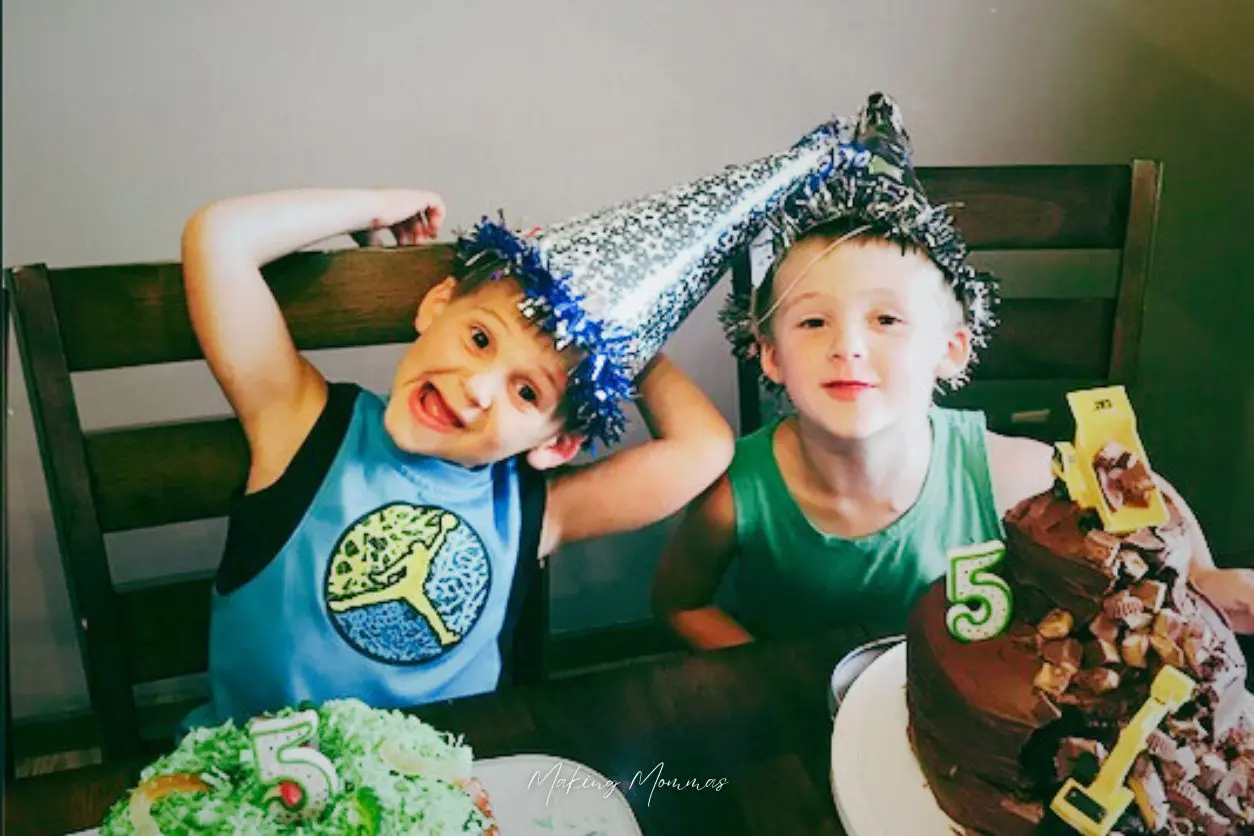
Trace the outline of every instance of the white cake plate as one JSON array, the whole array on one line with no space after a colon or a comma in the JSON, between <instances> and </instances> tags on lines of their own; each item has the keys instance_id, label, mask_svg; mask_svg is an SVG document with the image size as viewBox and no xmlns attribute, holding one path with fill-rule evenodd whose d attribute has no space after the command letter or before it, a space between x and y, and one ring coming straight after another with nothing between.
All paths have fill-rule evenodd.
<instances>
[{"instance_id":1,"label":"white cake plate","mask_svg":"<svg viewBox=\"0 0 1254 836\"><path fill-rule=\"evenodd\" d=\"M642 836L638 823L626 799L618 789L607 790L609 782L603 775L578 762L547 755L527 754L475 761L474 773L487 790L502 836L528 836L533 833L548 836L585 836L592 833L608 836ZM71 835L74 836L98 836L98 828Z\"/></svg>"},{"instance_id":2,"label":"white cake plate","mask_svg":"<svg viewBox=\"0 0 1254 836\"><path fill-rule=\"evenodd\" d=\"M851 836L950 836L963 831L939 808L914 755L907 734L906 675L906 645L901 642L878 657L855 679L840 705L834 723L831 749L831 782L834 801L844 829Z\"/></svg>"}]
</instances>

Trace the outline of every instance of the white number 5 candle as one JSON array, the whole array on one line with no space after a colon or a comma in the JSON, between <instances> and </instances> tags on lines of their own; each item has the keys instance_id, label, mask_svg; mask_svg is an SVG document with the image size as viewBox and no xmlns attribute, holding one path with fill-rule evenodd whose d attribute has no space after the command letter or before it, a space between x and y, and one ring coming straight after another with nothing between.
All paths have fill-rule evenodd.
<instances>
[{"instance_id":1,"label":"white number 5 candle","mask_svg":"<svg viewBox=\"0 0 1254 836\"><path fill-rule=\"evenodd\" d=\"M993 541L950 550L947 583L947 597L951 605L946 612L946 620L949 631L954 638L962 642L978 641L992 638L1004 632L1010 623L1013 609L1013 597L1008 583L990 570L1004 558L1005 549L1001 541Z\"/></svg>"},{"instance_id":2,"label":"white number 5 candle","mask_svg":"<svg viewBox=\"0 0 1254 836\"><path fill-rule=\"evenodd\" d=\"M319 721L317 711L307 710L288 716L254 720L248 728L257 765L262 782L274 784L267 793L266 798L278 801L275 811L276 817L285 822L316 818L325 808L332 794L339 790L339 780L334 765L324 755L312 748L300 745L315 737Z\"/></svg>"}]
</instances>

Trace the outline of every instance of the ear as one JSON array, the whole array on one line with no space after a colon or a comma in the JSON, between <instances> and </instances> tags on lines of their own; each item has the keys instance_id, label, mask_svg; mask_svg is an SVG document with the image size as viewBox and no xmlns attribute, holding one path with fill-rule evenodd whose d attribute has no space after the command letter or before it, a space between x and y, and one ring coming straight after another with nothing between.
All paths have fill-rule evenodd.
<instances>
[{"instance_id":1,"label":"ear","mask_svg":"<svg viewBox=\"0 0 1254 836\"><path fill-rule=\"evenodd\" d=\"M948 338L944 352L937 366L937 379L949 380L959 375L967 368L971 358L971 333L969 327L964 324L958 327Z\"/></svg>"},{"instance_id":2,"label":"ear","mask_svg":"<svg viewBox=\"0 0 1254 836\"><path fill-rule=\"evenodd\" d=\"M420 302L416 314L414 322L416 331L421 335L431 324L447 307L451 301L458 282L456 278L449 276L428 290Z\"/></svg>"},{"instance_id":3,"label":"ear","mask_svg":"<svg viewBox=\"0 0 1254 836\"><path fill-rule=\"evenodd\" d=\"M567 463L578 454L587 436L571 433L561 432L548 441L530 450L526 456L528 462L534 469L542 471L557 468Z\"/></svg>"},{"instance_id":4,"label":"ear","mask_svg":"<svg viewBox=\"0 0 1254 836\"><path fill-rule=\"evenodd\" d=\"M760 365L766 377L777 385L783 385L782 374L778 360L777 350L772 340L765 337L759 337L757 341Z\"/></svg>"}]
</instances>

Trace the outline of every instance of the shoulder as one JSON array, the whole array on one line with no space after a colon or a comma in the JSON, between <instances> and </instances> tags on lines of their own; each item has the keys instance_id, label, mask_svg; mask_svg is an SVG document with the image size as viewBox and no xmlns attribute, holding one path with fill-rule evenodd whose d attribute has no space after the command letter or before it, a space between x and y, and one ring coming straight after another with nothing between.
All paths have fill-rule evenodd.
<instances>
[{"instance_id":1,"label":"shoulder","mask_svg":"<svg viewBox=\"0 0 1254 836\"><path fill-rule=\"evenodd\" d=\"M784 423L784 419L780 418L771 421L754 431L736 439L733 457L723 480L742 481L760 476L765 466L775 460L775 440L777 432Z\"/></svg>"},{"instance_id":2,"label":"shoulder","mask_svg":"<svg viewBox=\"0 0 1254 836\"><path fill-rule=\"evenodd\" d=\"M1007 436L985 430L985 441L989 463L990 474L999 515L1003 515L1021 501L1050 489L1053 483L1052 463L1053 447L1031 438Z\"/></svg>"}]
</instances>

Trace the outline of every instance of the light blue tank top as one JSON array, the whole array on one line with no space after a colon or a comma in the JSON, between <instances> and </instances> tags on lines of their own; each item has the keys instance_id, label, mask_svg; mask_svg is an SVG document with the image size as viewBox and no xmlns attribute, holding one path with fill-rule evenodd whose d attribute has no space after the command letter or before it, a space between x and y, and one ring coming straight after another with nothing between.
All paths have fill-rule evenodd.
<instances>
[{"instance_id":1,"label":"light blue tank top","mask_svg":"<svg viewBox=\"0 0 1254 836\"><path fill-rule=\"evenodd\" d=\"M213 590L209 644L211 704L193 713L184 727L245 719L286 706L351 696L381 708L403 707L490 691L497 686L502 664L499 643L519 554L521 518L518 464L513 460L473 469L397 449L383 427L383 399L364 391L356 398L345 436L313 500L288 541L254 578L226 594Z\"/></svg>"},{"instance_id":2,"label":"light blue tank top","mask_svg":"<svg viewBox=\"0 0 1254 836\"><path fill-rule=\"evenodd\" d=\"M947 571L948 549L1002 538L1002 526L996 510L987 455L984 413L933 407L930 414L934 441L927 475L918 499L904 514L884 529L860 538L843 538L825 533L811 524L789 491L774 456L774 437L782 418L739 440L728 476L735 506L739 552L735 569L736 615L754 635L779 636L858 623L877 636L903 632L908 614L919 596Z\"/></svg>"}]
</instances>

